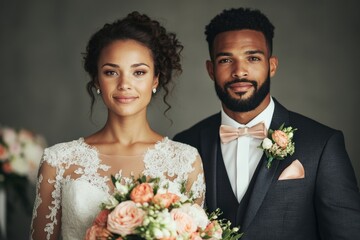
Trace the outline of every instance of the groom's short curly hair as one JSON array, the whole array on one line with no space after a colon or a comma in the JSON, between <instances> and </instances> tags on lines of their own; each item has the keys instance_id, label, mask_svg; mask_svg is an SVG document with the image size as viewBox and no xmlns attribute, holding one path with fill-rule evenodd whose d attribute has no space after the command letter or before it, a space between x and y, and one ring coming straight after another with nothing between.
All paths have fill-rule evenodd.
<instances>
[{"instance_id":1,"label":"groom's short curly hair","mask_svg":"<svg viewBox=\"0 0 360 240\"><path fill-rule=\"evenodd\" d=\"M265 15L261 12L259 10L247 8L233 8L231 9L225 10L213 18L210 22L205 28L205 33L209 48L210 56L212 56L213 43L216 36L220 33L228 31L248 29L262 32L264 34L271 56L272 50L272 40L274 36L274 31L275 27L273 25Z\"/></svg>"}]
</instances>

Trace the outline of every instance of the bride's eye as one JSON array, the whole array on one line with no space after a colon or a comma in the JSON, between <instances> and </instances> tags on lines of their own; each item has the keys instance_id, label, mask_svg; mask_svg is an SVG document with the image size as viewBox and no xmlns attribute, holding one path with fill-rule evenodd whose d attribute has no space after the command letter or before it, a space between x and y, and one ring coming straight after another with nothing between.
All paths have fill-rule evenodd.
<instances>
[{"instance_id":1,"label":"bride's eye","mask_svg":"<svg viewBox=\"0 0 360 240\"><path fill-rule=\"evenodd\" d=\"M140 70L136 71L134 73L135 76L140 76L145 74L147 72Z\"/></svg>"},{"instance_id":2,"label":"bride's eye","mask_svg":"<svg viewBox=\"0 0 360 240\"><path fill-rule=\"evenodd\" d=\"M118 75L116 71L109 70L105 70L104 73L106 76L117 76Z\"/></svg>"}]
</instances>

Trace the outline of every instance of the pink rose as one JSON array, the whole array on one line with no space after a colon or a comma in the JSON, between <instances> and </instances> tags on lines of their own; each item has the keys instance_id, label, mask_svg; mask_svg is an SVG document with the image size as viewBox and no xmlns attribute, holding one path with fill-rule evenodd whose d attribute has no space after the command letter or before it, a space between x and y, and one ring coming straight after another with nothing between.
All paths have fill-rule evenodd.
<instances>
[{"instance_id":1,"label":"pink rose","mask_svg":"<svg viewBox=\"0 0 360 240\"><path fill-rule=\"evenodd\" d=\"M222 238L222 229L220 225L217 221L212 221L206 228L204 232L207 236L209 236L211 240L217 240Z\"/></svg>"},{"instance_id":2,"label":"pink rose","mask_svg":"<svg viewBox=\"0 0 360 240\"><path fill-rule=\"evenodd\" d=\"M153 203L158 205L164 208L168 208L171 204L178 202L180 199L181 198L177 195L172 193L165 193L163 194L156 194L152 200Z\"/></svg>"},{"instance_id":3,"label":"pink rose","mask_svg":"<svg viewBox=\"0 0 360 240\"><path fill-rule=\"evenodd\" d=\"M182 235L182 234L186 233L190 234L196 231L197 229L196 223L193 220L191 216L177 208L174 208L170 213L173 220L175 221L176 225L176 229L178 233L178 234Z\"/></svg>"},{"instance_id":4,"label":"pink rose","mask_svg":"<svg viewBox=\"0 0 360 240\"><path fill-rule=\"evenodd\" d=\"M285 149L288 143L288 138L287 136L283 131L279 130L275 130L272 134L272 138L275 142L276 143L283 149Z\"/></svg>"},{"instance_id":5,"label":"pink rose","mask_svg":"<svg viewBox=\"0 0 360 240\"><path fill-rule=\"evenodd\" d=\"M135 187L134 187L130 194L130 199L134 201L136 203L140 203L149 202L154 196L153 190L150 184L146 183L142 183Z\"/></svg>"},{"instance_id":6,"label":"pink rose","mask_svg":"<svg viewBox=\"0 0 360 240\"><path fill-rule=\"evenodd\" d=\"M119 204L108 216L107 229L112 232L119 234L122 236L128 235L134 233L134 229L142 224L145 213L142 209L138 208L133 201L124 201Z\"/></svg>"}]
</instances>

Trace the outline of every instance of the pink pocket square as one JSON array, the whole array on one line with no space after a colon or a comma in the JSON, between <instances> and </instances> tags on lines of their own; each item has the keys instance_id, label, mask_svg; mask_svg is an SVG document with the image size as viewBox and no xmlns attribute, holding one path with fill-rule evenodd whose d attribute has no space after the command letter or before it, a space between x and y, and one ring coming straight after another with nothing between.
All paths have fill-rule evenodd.
<instances>
[{"instance_id":1,"label":"pink pocket square","mask_svg":"<svg viewBox=\"0 0 360 240\"><path fill-rule=\"evenodd\" d=\"M278 179L279 180L299 179L301 179L305 177L305 172L303 166L300 162L299 160L295 160L283 171Z\"/></svg>"}]
</instances>

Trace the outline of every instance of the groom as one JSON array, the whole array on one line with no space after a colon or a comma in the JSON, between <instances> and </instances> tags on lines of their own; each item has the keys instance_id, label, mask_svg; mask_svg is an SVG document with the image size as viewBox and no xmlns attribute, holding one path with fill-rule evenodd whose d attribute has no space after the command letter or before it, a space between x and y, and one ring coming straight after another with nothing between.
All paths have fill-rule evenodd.
<instances>
[{"instance_id":1,"label":"groom","mask_svg":"<svg viewBox=\"0 0 360 240\"><path fill-rule=\"evenodd\" d=\"M360 239L360 196L353 168L345 149L343 134L339 131L332 129L299 114L289 111L270 95L270 78L275 75L278 64L277 58L272 55L272 41L274 33L274 27L267 17L258 10L239 8L224 11L212 19L205 32L211 59L206 62L208 74L214 82L216 92L222 104L221 112L207 118L175 136L175 140L187 143L197 148L203 160L207 188L206 197L206 206L210 212L219 208L225 213L221 216L228 219L244 233L243 240L273 240L304 239L308 240L323 239L327 240L338 239ZM283 124L285 128L291 127L293 132L287 134L285 129L267 137L273 140L262 142L269 129L279 130ZM274 141L279 151L267 156L262 148L269 148ZM285 156L283 160L279 160L283 152ZM275 159L269 163L271 155Z\"/></svg>"}]
</instances>

